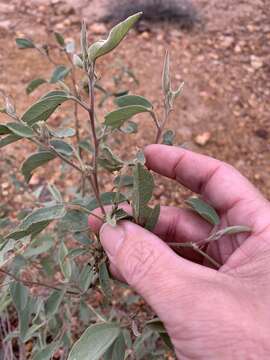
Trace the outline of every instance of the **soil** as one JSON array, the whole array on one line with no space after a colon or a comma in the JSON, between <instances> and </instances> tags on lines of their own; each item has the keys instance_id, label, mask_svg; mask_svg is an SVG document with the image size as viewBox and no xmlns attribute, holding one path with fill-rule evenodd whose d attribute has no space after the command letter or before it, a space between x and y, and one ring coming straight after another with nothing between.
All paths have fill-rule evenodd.
<instances>
[{"instance_id":1,"label":"soil","mask_svg":"<svg viewBox=\"0 0 270 360\"><path fill-rule=\"evenodd\" d=\"M133 70L139 82L139 87L128 77L123 85L130 87L132 91L151 99L162 116L161 75L164 49L169 49L171 54L173 81L175 87L181 81L185 82L183 96L178 100L169 125L176 133L176 144L212 156L229 163L238 169L246 176L270 199L270 103L269 99L270 93L270 8L267 0L210 0L193 0L194 5L200 15L200 20L191 31L182 31L176 24L162 23L151 25L141 33L131 32L128 38L120 47L118 52L110 55L98 66L98 74L106 88L113 88L111 77L116 71L120 64L125 64ZM13 96L19 114L45 91L38 90L28 97L25 93L25 86L36 76L50 76L52 68L44 59L31 50L17 50L14 39L19 36L31 37L40 43L53 43L51 29L57 30L72 39L79 31L81 17L86 18L90 29L95 30L99 20L105 10L104 1L98 0L87 1L29 0L22 1L16 0L0 0L0 89ZM14 177L14 170L19 168L21 162L32 147L26 142L19 142L14 145L0 150L0 211L20 210L22 200L30 206L33 197L24 194L18 182L24 183L21 176ZM154 140L154 128L147 117L141 116L138 121L140 125L139 133L130 137L120 137L114 144L120 156L127 157L137 148ZM187 194L186 190L174 183L158 178L157 182L156 197L162 204L180 205ZM76 178L72 172L64 179L60 177L58 161L51 163L48 168L49 181L54 181L61 187L73 185ZM64 115L58 113L50 119L51 124L56 125L64 121L69 114L69 109L64 107ZM30 188L34 189L45 180L45 172L40 171L32 180ZM104 35L95 35L90 31L91 40ZM6 122L6 117L0 113L0 122ZM58 55L54 54L57 61Z\"/></svg>"}]
</instances>

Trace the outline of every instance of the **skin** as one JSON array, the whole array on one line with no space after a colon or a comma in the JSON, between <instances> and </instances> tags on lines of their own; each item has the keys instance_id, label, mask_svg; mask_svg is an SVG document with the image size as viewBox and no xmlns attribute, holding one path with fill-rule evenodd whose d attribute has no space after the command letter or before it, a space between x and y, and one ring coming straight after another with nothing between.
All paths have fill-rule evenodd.
<instances>
[{"instance_id":1,"label":"skin","mask_svg":"<svg viewBox=\"0 0 270 360\"><path fill-rule=\"evenodd\" d=\"M214 159L184 149L162 145L150 145L145 150L147 166L155 172L175 180L198 194L217 210L222 220L220 227L239 225L245 225L251 227L251 232L225 237L208 245L206 252L223 266L218 270L208 267L204 259L189 250L181 256L173 251L165 242L199 242L207 238L211 229L210 225L189 210L170 207L162 207L158 224L153 233L125 220L115 227L103 225L94 217L89 217L89 224L94 231L100 231L100 239L110 260L112 273L118 278L125 281L145 299L163 322L173 342L178 359L214 359L269 359L270 347L270 204L252 184L230 165Z\"/></svg>"}]
</instances>

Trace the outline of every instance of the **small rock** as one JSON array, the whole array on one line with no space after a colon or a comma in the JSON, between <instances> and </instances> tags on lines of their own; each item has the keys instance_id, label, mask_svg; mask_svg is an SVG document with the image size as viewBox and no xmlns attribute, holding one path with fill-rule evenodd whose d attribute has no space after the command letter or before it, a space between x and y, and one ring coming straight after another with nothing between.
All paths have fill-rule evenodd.
<instances>
[{"instance_id":1,"label":"small rock","mask_svg":"<svg viewBox=\"0 0 270 360\"><path fill-rule=\"evenodd\" d=\"M221 48L226 49L230 47L231 47L234 42L234 38L231 36L225 36L221 39L220 46Z\"/></svg>"},{"instance_id":2,"label":"small rock","mask_svg":"<svg viewBox=\"0 0 270 360\"><path fill-rule=\"evenodd\" d=\"M197 145L204 146L208 143L211 137L211 133L209 132L204 132L204 133L197 135L194 140Z\"/></svg>"},{"instance_id":3,"label":"small rock","mask_svg":"<svg viewBox=\"0 0 270 360\"><path fill-rule=\"evenodd\" d=\"M5 21L0 21L0 29L7 31L11 28L11 21L7 20L3 20Z\"/></svg>"},{"instance_id":4,"label":"small rock","mask_svg":"<svg viewBox=\"0 0 270 360\"><path fill-rule=\"evenodd\" d=\"M237 44L234 49L234 52L237 53L241 53L242 51L242 50L241 46Z\"/></svg>"},{"instance_id":5,"label":"small rock","mask_svg":"<svg viewBox=\"0 0 270 360\"><path fill-rule=\"evenodd\" d=\"M255 131L256 136L257 136L265 140L268 138L268 131L266 129L260 128Z\"/></svg>"},{"instance_id":6,"label":"small rock","mask_svg":"<svg viewBox=\"0 0 270 360\"><path fill-rule=\"evenodd\" d=\"M90 26L89 31L92 33L97 35L101 35L106 33L107 32L107 28L106 28L105 24L101 23L94 23Z\"/></svg>"},{"instance_id":7,"label":"small rock","mask_svg":"<svg viewBox=\"0 0 270 360\"><path fill-rule=\"evenodd\" d=\"M141 37L144 39L149 39L150 37L150 36L149 32L144 31L146 32L141 33Z\"/></svg>"},{"instance_id":8,"label":"small rock","mask_svg":"<svg viewBox=\"0 0 270 360\"><path fill-rule=\"evenodd\" d=\"M253 55L251 55L250 59L252 68L256 70L257 70L263 67L264 64L262 59L260 57Z\"/></svg>"}]
</instances>

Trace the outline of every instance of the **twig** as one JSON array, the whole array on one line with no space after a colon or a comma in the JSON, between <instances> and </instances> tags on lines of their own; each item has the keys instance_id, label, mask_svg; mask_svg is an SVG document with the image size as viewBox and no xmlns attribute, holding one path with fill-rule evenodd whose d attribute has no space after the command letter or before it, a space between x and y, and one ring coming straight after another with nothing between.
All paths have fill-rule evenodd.
<instances>
[{"instance_id":1,"label":"twig","mask_svg":"<svg viewBox=\"0 0 270 360\"><path fill-rule=\"evenodd\" d=\"M201 255L205 258L211 263L218 269L221 267L221 264L220 264L210 256L199 248L196 244L192 243L169 243L167 244L171 247L182 248L189 248L193 249L193 250Z\"/></svg>"},{"instance_id":2,"label":"twig","mask_svg":"<svg viewBox=\"0 0 270 360\"><path fill-rule=\"evenodd\" d=\"M33 286L37 286L44 287L58 291L62 291L63 289L59 287L57 286L59 285L53 285L46 283L27 280L22 279L5 270L1 268L0 267L0 272L10 277L15 280L15 281L20 282L26 285ZM74 295L78 296L80 295L76 292L69 290L65 291L70 295Z\"/></svg>"}]
</instances>

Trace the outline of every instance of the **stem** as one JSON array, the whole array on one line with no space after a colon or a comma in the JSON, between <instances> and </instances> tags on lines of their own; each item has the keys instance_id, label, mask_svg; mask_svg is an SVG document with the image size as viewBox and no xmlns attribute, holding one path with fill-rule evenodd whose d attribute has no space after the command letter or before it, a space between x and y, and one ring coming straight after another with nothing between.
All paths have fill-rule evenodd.
<instances>
[{"instance_id":1,"label":"stem","mask_svg":"<svg viewBox=\"0 0 270 360\"><path fill-rule=\"evenodd\" d=\"M5 270L0 268L0 272L10 277L16 281L24 284L30 286L37 286L44 287L58 291L62 291L63 289L57 285L53 285L46 283L20 279L20 278ZM67 290L67 293L72 295L76 295L79 296L79 294L70 290Z\"/></svg>"},{"instance_id":2,"label":"stem","mask_svg":"<svg viewBox=\"0 0 270 360\"><path fill-rule=\"evenodd\" d=\"M86 302L86 304L89 308L91 312L93 312L96 317L102 322L107 322L107 319L103 317L100 313L95 310L91 305Z\"/></svg>"},{"instance_id":3,"label":"stem","mask_svg":"<svg viewBox=\"0 0 270 360\"><path fill-rule=\"evenodd\" d=\"M167 110L165 105L165 114L164 119L162 123L158 128L158 131L156 136L155 143L157 144L159 143L164 129L166 125L169 118L169 117L171 110Z\"/></svg>"},{"instance_id":4,"label":"stem","mask_svg":"<svg viewBox=\"0 0 270 360\"><path fill-rule=\"evenodd\" d=\"M89 176L89 181L94 185L93 187L97 201L99 205L104 216L106 216L106 214L105 210L101 201L100 194L98 179L97 171L98 163L97 163L99 152L99 141L97 137L95 125L95 108L94 85L94 69L93 69L89 71L88 75L89 97L90 107L88 112L89 114L89 122L90 130L92 134L94 146L93 163L92 168L93 166L93 172Z\"/></svg>"},{"instance_id":5,"label":"stem","mask_svg":"<svg viewBox=\"0 0 270 360\"><path fill-rule=\"evenodd\" d=\"M221 264L220 264L210 256L199 248L196 244L192 243L169 243L167 244L171 247L182 248L189 248L193 249L193 250L201 255L205 258L211 263L218 269L221 267Z\"/></svg>"}]
</instances>

